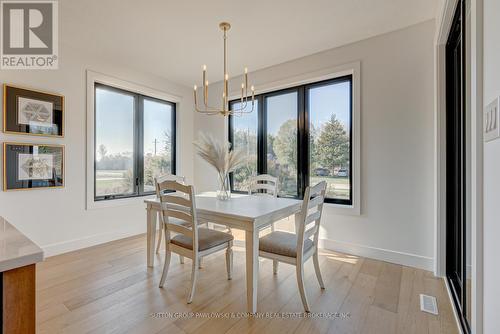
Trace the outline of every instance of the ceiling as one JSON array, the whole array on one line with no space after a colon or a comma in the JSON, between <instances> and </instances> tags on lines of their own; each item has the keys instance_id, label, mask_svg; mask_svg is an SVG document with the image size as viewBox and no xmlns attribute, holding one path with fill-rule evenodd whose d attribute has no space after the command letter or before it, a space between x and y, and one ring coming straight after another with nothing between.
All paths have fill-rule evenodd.
<instances>
[{"instance_id":1,"label":"ceiling","mask_svg":"<svg viewBox=\"0 0 500 334\"><path fill-rule=\"evenodd\" d=\"M233 24L228 36L228 59L230 76L241 74L245 66L251 71L267 67L405 27L434 18L438 0L256 0L250 1L228 0L73 0L60 0L60 40L64 44L93 53L100 57L135 69L162 76L171 81L188 86L201 82L201 65L206 64L208 68L208 79L213 82L222 80L222 34L218 27L218 23L225 20Z\"/></svg>"}]
</instances>

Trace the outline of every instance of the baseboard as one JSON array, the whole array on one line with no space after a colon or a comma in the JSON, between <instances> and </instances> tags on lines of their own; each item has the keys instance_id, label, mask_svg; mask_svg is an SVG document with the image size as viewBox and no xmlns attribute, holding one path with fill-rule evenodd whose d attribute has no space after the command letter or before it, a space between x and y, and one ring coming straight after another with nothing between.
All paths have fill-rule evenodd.
<instances>
[{"instance_id":1,"label":"baseboard","mask_svg":"<svg viewBox=\"0 0 500 334\"><path fill-rule=\"evenodd\" d=\"M434 267L434 259L430 257L426 257L414 254L395 251L391 250L356 244L355 244L328 239L321 239L319 245L322 248L329 250L365 257L397 264L413 267L430 271L433 271Z\"/></svg>"},{"instance_id":2,"label":"baseboard","mask_svg":"<svg viewBox=\"0 0 500 334\"><path fill-rule=\"evenodd\" d=\"M49 257L97 245L133 236L144 233L144 229L131 229L133 230L120 231L109 233L98 234L85 237L42 246L40 247L43 249L45 257Z\"/></svg>"},{"instance_id":3,"label":"baseboard","mask_svg":"<svg viewBox=\"0 0 500 334\"><path fill-rule=\"evenodd\" d=\"M364 257L418 268L431 271L433 270L434 262L433 258L406 253L356 244L349 243L328 239L321 239L319 247L326 249ZM97 245L104 243L129 237L144 233L143 229L135 229L94 235L62 242L46 245L41 247L44 251L45 258ZM235 246L245 247L244 241L235 240Z\"/></svg>"}]
</instances>

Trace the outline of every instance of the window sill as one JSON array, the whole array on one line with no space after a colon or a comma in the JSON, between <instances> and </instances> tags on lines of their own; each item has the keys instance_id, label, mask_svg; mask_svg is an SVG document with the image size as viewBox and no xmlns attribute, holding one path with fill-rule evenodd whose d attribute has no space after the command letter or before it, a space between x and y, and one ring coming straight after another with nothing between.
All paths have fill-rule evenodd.
<instances>
[{"instance_id":1,"label":"window sill","mask_svg":"<svg viewBox=\"0 0 500 334\"><path fill-rule=\"evenodd\" d=\"M149 199L153 199L157 196L153 194L151 195L141 196L129 198L123 198L108 200L102 200L96 201L92 199L87 202L86 209L89 210L107 208L126 206L136 206L143 205L145 200Z\"/></svg>"}]
</instances>

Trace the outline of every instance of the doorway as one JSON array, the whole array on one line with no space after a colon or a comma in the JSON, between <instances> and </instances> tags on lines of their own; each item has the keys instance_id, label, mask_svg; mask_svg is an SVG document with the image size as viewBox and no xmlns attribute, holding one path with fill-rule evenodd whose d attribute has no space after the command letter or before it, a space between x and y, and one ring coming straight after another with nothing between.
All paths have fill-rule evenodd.
<instances>
[{"instance_id":1,"label":"doorway","mask_svg":"<svg viewBox=\"0 0 500 334\"><path fill-rule=\"evenodd\" d=\"M466 46L467 40L465 0L459 0L456 8L452 25L446 45L446 197L446 276L460 321L464 332L470 334L470 290L471 286L470 275L470 221L467 210L468 192L467 174L468 170L467 129L468 124L466 95L467 96L467 58Z\"/></svg>"}]
</instances>

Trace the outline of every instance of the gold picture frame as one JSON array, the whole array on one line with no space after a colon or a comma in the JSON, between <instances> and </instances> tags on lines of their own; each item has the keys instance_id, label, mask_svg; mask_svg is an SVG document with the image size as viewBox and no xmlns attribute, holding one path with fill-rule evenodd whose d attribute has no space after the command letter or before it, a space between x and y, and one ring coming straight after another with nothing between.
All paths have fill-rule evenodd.
<instances>
[{"instance_id":1,"label":"gold picture frame","mask_svg":"<svg viewBox=\"0 0 500 334\"><path fill-rule=\"evenodd\" d=\"M65 146L57 144L43 144L29 143L3 142L3 191L15 191L26 190L63 188L65 185ZM30 179L26 178L21 179L16 171L20 170L19 159L19 155L33 155L34 147L37 147L37 152L40 147L44 148L41 154L37 153L37 155L46 155L60 153L60 166L49 166L54 170L50 172L51 178L34 178ZM21 147L26 148L33 148L26 150L21 150ZM59 173L57 173L57 167L59 167ZM18 148L14 150L10 148Z\"/></svg>"},{"instance_id":2,"label":"gold picture frame","mask_svg":"<svg viewBox=\"0 0 500 334\"><path fill-rule=\"evenodd\" d=\"M3 133L10 134L64 138L65 126L65 99L63 95L13 85L3 84ZM31 107L29 119L20 122L19 117L21 114L19 109L21 104L21 98L26 106ZM34 109L38 108L45 111L45 118L39 119L40 112ZM48 103L52 105L51 111L46 108Z\"/></svg>"}]
</instances>

